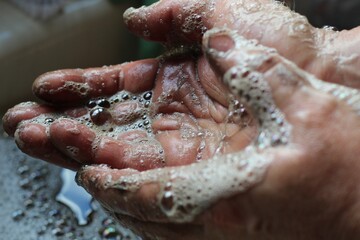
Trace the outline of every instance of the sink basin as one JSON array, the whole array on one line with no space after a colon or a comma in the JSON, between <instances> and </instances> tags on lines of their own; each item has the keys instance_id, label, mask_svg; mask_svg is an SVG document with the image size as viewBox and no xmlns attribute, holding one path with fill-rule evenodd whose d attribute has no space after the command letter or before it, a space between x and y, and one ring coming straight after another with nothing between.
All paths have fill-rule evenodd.
<instances>
[{"instance_id":1,"label":"sink basin","mask_svg":"<svg viewBox=\"0 0 360 240\"><path fill-rule=\"evenodd\" d=\"M48 71L66 68L84 68L115 64L134 59L137 54L137 42L133 36L126 31L122 19L122 14L131 4L127 0L117 4L102 0L69 0L61 13L46 21L42 21L34 19L10 3L0 0L0 117L10 107L20 102L34 99L31 90L32 83L37 76ZM22 153L16 146L13 139L7 137L3 132L0 120L0 158L2 183L0 187L0 239L16 240L87 239L117 239L120 234L124 237L120 239L139 239L128 230L113 223L97 203L93 201L93 207L95 211L92 215L92 221L86 226L79 226L75 216L68 207L56 201L56 197L61 188L61 168L32 158Z\"/></svg>"},{"instance_id":2,"label":"sink basin","mask_svg":"<svg viewBox=\"0 0 360 240\"><path fill-rule=\"evenodd\" d=\"M90 219L92 219L87 226L79 226L75 216L68 207L56 201L56 196L60 190L62 185L61 176L62 169L56 166L30 157L22 153L16 146L13 139L6 137L0 126L0 165L1 163L0 174L2 183L0 186L0 215L1 219L0 224L0 239L15 240L23 239L26 240L51 240L92 239L96 240L105 239L116 239L141 240L128 230L112 222L97 202L93 202L93 207L95 210ZM117 238L117 236L122 236L122 238Z\"/></svg>"}]
</instances>

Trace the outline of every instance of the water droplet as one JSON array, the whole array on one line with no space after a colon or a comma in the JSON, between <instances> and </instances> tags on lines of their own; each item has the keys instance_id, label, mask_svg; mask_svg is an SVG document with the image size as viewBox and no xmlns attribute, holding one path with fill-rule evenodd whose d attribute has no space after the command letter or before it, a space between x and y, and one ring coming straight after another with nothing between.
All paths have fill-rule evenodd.
<instances>
[{"instance_id":1,"label":"water droplet","mask_svg":"<svg viewBox=\"0 0 360 240\"><path fill-rule=\"evenodd\" d=\"M145 94L144 92L143 98L146 100L150 100L152 96L152 92L146 92Z\"/></svg>"},{"instance_id":2,"label":"water droplet","mask_svg":"<svg viewBox=\"0 0 360 240\"><path fill-rule=\"evenodd\" d=\"M172 188L172 183L171 182L167 182L165 185L164 190L166 191L170 191Z\"/></svg>"},{"instance_id":3,"label":"water droplet","mask_svg":"<svg viewBox=\"0 0 360 240\"><path fill-rule=\"evenodd\" d=\"M109 218L105 218L102 222L102 225L105 227L111 225L115 224L114 223L113 219Z\"/></svg>"},{"instance_id":4,"label":"water droplet","mask_svg":"<svg viewBox=\"0 0 360 240\"><path fill-rule=\"evenodd\" d=\"M87 90L85 87L82 87L79 89L80 93L85 94Z\"/></svg>"},{"instance_id":5,"label":"water droplet","mask_svg":"<svg viewBox=\"0 0 360 240\"><path fill-rule=\"evenodd\" d=\"M150 101L146 101L144 104L144 107L148 108L150 105L151 104Z\"/></svg>"},{"instance_id":6,"label":"water droplet","mask_svg":"<svg viewBox=\"0 0 360 240\"><path fill-rule=\"evenodd\" d=\"M128 93L124 93L122 96L123 101L124 100L128 100L130 97Z\"/></svg>"},{"instance_id":7,"label":"water droplet","mask_svg":"<svg viewBox=\"0 0 360 240\"><path fill-rule=\"evenodd\" d=\"M91 100L87 103L87 107L89 108L93 108L97 106L96 100Z\"/></svg>"},{"instance_id":8,"label":"water droplet","mask_svg":"<svg viewBox=\"0 0 360 240\"><path fill-rule=\"evenodd\" d=\"M102 238L108 239L112 239L117 240L117 239L121 240L122 238L122 234L113 226L107 226L106 228L100 229L99 234Z\"/></svg>"},{"instance_id":9,"label":"water droplet","mask_svg":"<svg viewBox=\"0 0 360 240\"><path fill-rule=\"evenodd\" d=\"M21 188L26 189L30 187L31 183L31 182L29 178L25 178L21 180L20 179L19 185Z\"/></svg>"},{"instance_id":10,"label":"water droplet","mask_svg":"<svg viewBox=\"0 0 360 240\"><path fill-rule=\"evenodd\" d=\"M45 120L45 124L49 124L55 121L53 118L46 118Z\"/></svg>"},{"instance_id":11,"label":"water droplet","mask_svg":"<svg viewBox=\"0 0 360 240\"><path fill-rule=\"evenodd\" d=\"M17 170L20 175L23 175L29 172L29 167L26 165L19 167Z\"/></svg>"},{"instance_id":12,"label":"water droplet","mask_svg":"<svg viewBox=\"0 0 360 240\"><path fill-rule=\"evenodd\" d=\"M42 199L38 202L36 202L38 203L36 204L41 206L39 210L40 210L40 212L44 214L48 211L49 207L49 204L45 202L49 201L47 200L49 199ZM48 219L48 221L52 221L52 219Z\"/></svg>"},{"instance_id":13,"label":"water droplet","mask_svg":"<svg viewBox=\"0 0 360 240\"><path fill-rule=\"evenodd\" d=\"M63 236L64 235L64 231L60 228L56 228L51 231L52 235L57 236Z\"/></svg>"},{"instance_id":14,"label":"water droplet","mask_svg":"<svg viewBox=\"0 0 360 240\"><path fill-rule=\"evenodd\" d=\"M76 240L75 235L76 237L75 233L71 232L69 232L65 234L65 238L68 239L74 239L75 238Z\"/></svg>"},{"instance_id":15,"label":"water droplet","mask_svg":"<svg viewBox=\"0 0 360 240\"><path fill-rule=\"evenodd\" d=\"M278 135L273 135L271 138L271 144L272 146L276 146L282 143L281 140L280 136Z\"/></svg>"},{"instance_id":16,"label":"water droplet","mask_svg":"<svg viewBox=\"0 0 360 240\"><path fill-rule=\"evenodd\" d=\"M96 101L98 102L96 102L99 107L108 108L110 108L111 105L109 101L103 98L98 100Z\"/></svg>"},{"instance_id":17,"label":"water droplet","mask_svg":"<svg viewBox=\"0 0 360 240\"><path fill-rule=\"evenodd\" d=\"M103 108L95 108L97 109L93 109L90 113L90 117L92 122L97 125L102 125L111 118L111 116L110 112Z\"/></svg>"},{"instance_id":18,"label":"water droplet","mask_svg":"<svg viewBox=\"0 0 360 240\"><path fill-rule=\"evenodd\" d=\"M48 215L52 217L59 216L60 215L60 211L55 209L54 210L50 210L48 214Z\"/></svg>"},{"instance_id":19,"label":"water droplet","mask_svg":"<svg viewBox=\"0 0 360 240\"><path fill-rule=\"evenodd\" d=\"M67 223L64 219L60 219L56 221L55 224L57 227L63 227L67 225Z\"/></svg>"},{"instance_id":20,"label":"water droplet","mask_svg":"<svg viewBox=\"0 0 360 240\"><path fill-rule=\"evenodd\" d=\"M168 211L172 209L174 205L173 193L169 191L166 191L163 196L161 200L161 205L164 209L164 210Z\"/></svg>"},{"instance_id":21,"label":"water droplet","mask_svg":"<svg viewBox=\"0 0 360 240\"><path fill-rule=\"evenodd\" d=\"M41 182L41 183L34 185L33 189L34 191L38 191L38 190L46 188L46 186L47 186L45 182Z\"/></svg>"},{"instance_id":22,"label":"water droplet","mask_svg":"<svg viewBox=\"0 0 360 240\"><path fill-rule=\"evenodd\" d=\"M29 209L35 206L34 201L31 199L29 199L25 201L24 204L27 210L28 209Z\"/></svg>"},{"instance_id":23,"label":"water droplet","mask_svg":"<svg viewBox=\"0 0 360 240\"><path fill-rule=\"evenodd\" d=\"M18 221L22 219L25 215L25 212L22 210L17 210L13 212L12 215L13 220Z\"/></svg>"},{"instance_id":24,"label":"water droplet","mask_svg":"<svg viewBox=\"0 0 360 240\"><path fill-rule=\"evenodd\" d=\"M275 121L279 126L283 126L284 125L284 121L281 117L277 117Z\"/></svg>"},{"instance_id":25,"label":"water droplet","mask_svg":"<svg viewBox=\"0 0 360 240\"><path fill-rule=\"evenodd\" d=\"M43 178L43 174L39 171L34 171L36 172L31 173L29 177L31 180L38 180L42 178Z\"/></svg>"},{"instance_id":26,"label":"water droplet","mask_svg":"<svg viewBox=\"0 0 360 240\"><path fill-rule=\"evenodd\" d=\"M41 227L37 229L37 233L38 235L42 235L47 231L47 227L45 226L41 226Z\"/></svg>"}]
</instances>

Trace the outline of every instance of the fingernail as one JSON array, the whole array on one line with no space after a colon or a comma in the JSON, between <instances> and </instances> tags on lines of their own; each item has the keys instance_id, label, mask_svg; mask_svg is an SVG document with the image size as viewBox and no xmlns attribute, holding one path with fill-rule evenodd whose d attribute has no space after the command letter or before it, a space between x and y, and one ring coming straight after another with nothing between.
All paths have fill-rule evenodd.
<instances>
[{"instance_id":1,"label":"fingernail","mask_svg":"<svg viewBox=\"0 0 360 240\"><path fill-rule=\"evenodd\" d=\"M88 167L87 165L83 166L77 171L77 172L75 176L75 181L77 184L78 185L82 187L84 186L83 177L83 176L86 171Z\"/></svg>"},{"instance_id":2,"label":"fingernail","mask_svg":"<svg viewBox=\"0 0 360 240\"><path fill-rule=\"evenodd\" d=\"M219 33L210 34L208 38L208 42L207 47L210 49L212 49L219 53L225 53L234 48L235 46L235 42L231 36L227 33L223 32L221 32Z\"/></svg>"},{"instance_id":3,"label":"fingernail","mask_svg":"<svg viewBox=\"0 0 360 240\"><path fill-rule=\"evenodd\" d=\"M130 19L132 15L133 15L136 10L134 7L131 7L127 9L126 10L123 14L123 17L126 23L126 20Z\"/></svg>"},{"instance_id":4,"label":"fingernail","mask_svg":"<svg viewBox=\"0 0 360 240\"><path fill-rule=\"evenodd\" d=\"M75 176L75 180L78 185L88 190L90 189L88 189L92 184L93 186L96 179L97 181L96 177L99 177L99 174L95 177L92 176L97 175L93 173L98 169L93 165L84 165L78 170Z\"/></svg>"}]
</instances>

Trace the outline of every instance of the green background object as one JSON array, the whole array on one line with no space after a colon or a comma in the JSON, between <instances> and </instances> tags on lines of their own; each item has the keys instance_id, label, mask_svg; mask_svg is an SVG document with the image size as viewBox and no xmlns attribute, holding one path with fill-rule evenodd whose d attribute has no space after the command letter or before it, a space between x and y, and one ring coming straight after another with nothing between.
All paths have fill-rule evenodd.
<instances>
[{"instance_id":1,"label":"green background object","mask_svg":"<svg viewBox=\"0 0 360 240\"><path fill-rule=\"evenodd\" d=\"M139 59L154 58L158 56L162 53L164 48L163 47L161 44L144 40L143 39L139 39L138 56L135 58ZM158 1L156 0L143 0L142 3L144 5L148 6ZM126 1L124 0L109 0L113 3L116 4ZM135 7L139 6L139 4L135 4L134 8ZM131 2L130 0L127 1Z\"/></svg>"}]
</instances>

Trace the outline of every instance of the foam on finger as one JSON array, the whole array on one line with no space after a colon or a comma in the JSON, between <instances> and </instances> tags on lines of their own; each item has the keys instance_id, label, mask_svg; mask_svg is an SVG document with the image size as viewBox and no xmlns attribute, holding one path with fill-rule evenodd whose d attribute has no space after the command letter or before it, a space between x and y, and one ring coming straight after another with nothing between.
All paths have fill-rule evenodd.
<instances>
[{"instance_id":1,"label":"foam on finger","mask_svg":"<svg viewBox=\"0 0 360 240\"><path fill-rule=\"evenodd\" d=\"M78 105L89 99L104 96L110 96L120 91L128 91L134 93L138 93L150 90L154 82L158 67L158 59L147 59L138 61L126 63L120 65L108 66L104 66L99 68L79 69L65 69L46 73L38 77L33 84L33 91L36 96L45 101L51 103L70 105Z\"/></svg>"}]
</instances>

